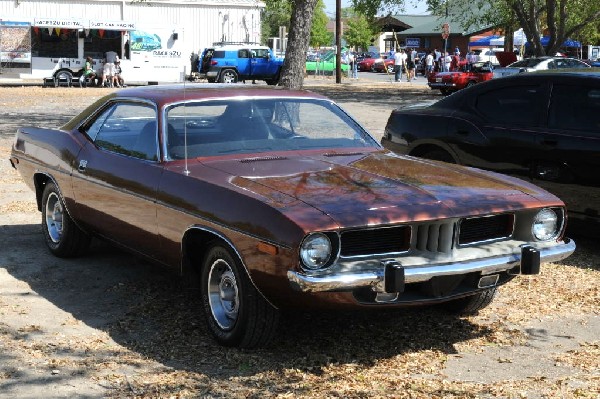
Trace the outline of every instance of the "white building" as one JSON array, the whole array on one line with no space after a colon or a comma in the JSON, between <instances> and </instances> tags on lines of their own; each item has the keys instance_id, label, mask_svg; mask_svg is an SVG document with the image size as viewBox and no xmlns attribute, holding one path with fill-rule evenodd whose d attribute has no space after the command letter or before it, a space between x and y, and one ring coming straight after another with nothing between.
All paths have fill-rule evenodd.
<instances>
[{"instance_id":1,"label":"white building","mask_svg":"<svg viewBox=\"0 0 600 399\"><path fill-rule=\"evenodd\" d=\"M129 0L0 0L0 71L17 71L21 78L45 78L60 75L76 74L84 66L86 56L91 56L97 71L102 71L102 60L106 51L114 51L119 55L125 79L131 82L147 82L151 81L172 82L183 81L184 69L188 75L191 69L190 56L219 41L260 42L261 11L265 6L264 2L256 0L149 0L133 2Z\"/></svg>"}]
</instances>

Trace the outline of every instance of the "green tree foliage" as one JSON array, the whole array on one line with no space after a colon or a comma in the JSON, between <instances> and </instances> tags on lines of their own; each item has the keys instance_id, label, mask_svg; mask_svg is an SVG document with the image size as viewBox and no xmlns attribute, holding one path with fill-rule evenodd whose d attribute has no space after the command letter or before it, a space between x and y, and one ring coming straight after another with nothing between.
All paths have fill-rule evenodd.
<instances>
[{"instance_id":1,"label":"green tree foliage","mask_svg":"<svg viewBox=\"0 0 600 399\"><path fill-rule=\"evenodd\" d=\"M356 14L347 20L347 24L344 33L344 38L350 47L351 46L365 50L367 49L374 34L372 27L372 25L364 15Z\"/></svg>"},{"instance_id":2,"label":"green tree foliage","mask_svg":"<svg viewBox=\"0 0 600 399\"><path fill-rule=\"evenodd\" d=\"M453 20L460 21L464 29L475 23L486 23L502 28L508 28L508 32L519 27L523 28L528 40L532 45L532 50L535 55L554 54L567 38L580 36L579 32L587 32L586 27L592 25L597 26L597 21L600 16L600 2L596 0L427 0L428 7L437 15L444 16L448 10ZM403 10L406 0L353 0L354 8L368 15L374 15L381 9L390 9ZM546 32L550 38L547 48L541 46L541 38Z\"/></svg>"},{"instance_id":3,"label":"green tree foliage","mask_svg":"<svg viewBox=\"0 0 600 399\"><path fill-rule=\"evenodd\" d=\"M318 0L316 8L314 12L311 31L310 46L317 48L325 45L326 46L332 44L333 40L333 34L327 30L327 24L329 20L325 12L325 5L323 0Z\"/></svg>"},{"instance_id":4,"label":"green tree foliage","mask_svg":"<svg viewBox=\"0 0 600 399\"><path fill-rule=\"evenodd\" d=\"M284 0L265 0L265 7L262 14L262 18L261 35L263 43L266 43L267 39L271 37L279 37L279 26L285 26L287 30L289 30L292 8L292 1Z\"/></svg>"}]
</instances>

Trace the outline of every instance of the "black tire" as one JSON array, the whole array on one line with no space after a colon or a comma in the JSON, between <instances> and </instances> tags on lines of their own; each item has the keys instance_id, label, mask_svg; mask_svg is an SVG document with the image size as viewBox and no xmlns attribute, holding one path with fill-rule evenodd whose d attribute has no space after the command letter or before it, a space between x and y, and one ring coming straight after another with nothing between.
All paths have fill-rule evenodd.
<instances>
[{"instance_id":1,"label":"black tire","mask_svg":"<svg viewBox=\"0 0 600 399\"><path fill-rule=\"evenodd\" d=\"M207 78L208 83L215 83L216 81L216 79L214 78Z\"/></svg>"},{"instance_id":2,"label":"black tire","mask_svg":"<svg viewBox=\"0 0 600 399\"><path fill-rule=\"evenodd\" d=\"M73 77L73 73L67 70L61 70L56 73L55 78L56 85L58 86L62 85L71 86L71 82Z\"/></svg>"},{"instance_id":3,"label":"black tire","mask_svg":"<svg viewBox=\"0 0 600 399\"><path fill-rule=\"evenodd\" d=\"M58 257L66 258L79 256L87 250L91 241L91 237L80 229L73 221L68 213L63 200L58 189L54 183L49 182L44 189L42 197L42 229L46 243L51 253Z\"/></svg>"},{"instance_id":4,"label":"black tire","mask_svg":"<svg viewBox=\"0 0 600 399\"><path fill-rule=\"evenodd\" d=\"M447 302L443 304L444 309L449 312L456 314L467 315L473 315L478 313L482 309L491 304L497 292L497 288L495 287L477 293L477 294Z\"/></svg>"},{"instance_id":5,"label":"black tire","mask_svg":"<svg viewBox=\"0 0 600 399\"><path fill-rule=\"evenodd\" d=\"M423 153L420 157L428 159L433 160L441 161L449 163L456 163L456 162L450 153L442 149L432 149Z\"/></svg>"},{"instance_id":6,"label":"black tire","mask_svg":"<svg viewBox=\"0 0 600 399\"><path fill-rule=\"evenodd\" d=\"M236 71L232 69L226 69L221 72L220 77L220 82L223 83L237 83L238 79L238 75Z\"/></svg>"},{"instance_id":7,"label":"black tire","mask_svg":"<svg viewBox=\"0 0 600 399\"><path fill-rule=\"evenodd\" d=\"M202 263L201 280L201 291L203 307L210 332L221 345L227 346L249 348L267 345L274 338L279 318L279 312L269 304L255 288L246 273L238 257L226 246L216 240L210 247Z\"/></svg>"},{"instance_id":8,"label":"black tire","mask_svg":"<svg viewBox=\"0 0 600 399\"><path fill-rule=\"evenodd\" d=\"M474 86L476 83L473 81L469 81L466 86L465 88L468 88Z\"/></svg>"},{"instance_id":9,"label":"black tire","mask_svg":"<svg viewBox=\"0 0 600 399\"><path fill-rule=\"evenodd\" d=\"M447 89L440 89L441 94L445 96L448 96L450 94L452 94L450 93L452 92Z\"/></svg>"}]
</instances>

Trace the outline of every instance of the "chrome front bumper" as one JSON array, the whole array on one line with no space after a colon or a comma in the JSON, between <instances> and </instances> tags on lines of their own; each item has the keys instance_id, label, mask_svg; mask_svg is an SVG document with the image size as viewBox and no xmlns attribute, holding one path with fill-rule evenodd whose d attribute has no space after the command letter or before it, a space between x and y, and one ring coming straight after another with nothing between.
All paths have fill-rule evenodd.
<instances>
[{"instance_id":1,"label":"chrome front bumper","mask_svg":"<svg viewBox=\"0 0 600 399\"><path fill-rule=\"evenodd\" d=\"M385 292L385 264L382 260L382 267L376 270L334 274L310 275L294 271L288 271L287 275L293 289L304 292L315 292L348 291L363 287L372 287L375 292ZM508 271L521 265L522 257L520 253L461 262L411 267L404 268L404 283L408 284L427 281L437 276L461 275L476 272L486 275ZM572 254L576 247L574 240L566 238L564 242L552 247L539 249L540 262L554 262L562 260ZM397 259L399 263L401 266L401 259Z\"/></svg>"}]
</instances>

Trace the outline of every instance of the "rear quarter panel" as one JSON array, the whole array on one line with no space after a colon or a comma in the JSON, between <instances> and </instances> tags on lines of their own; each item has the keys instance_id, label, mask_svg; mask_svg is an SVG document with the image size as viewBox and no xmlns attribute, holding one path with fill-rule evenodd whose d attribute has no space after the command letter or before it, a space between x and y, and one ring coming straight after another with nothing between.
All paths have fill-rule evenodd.
<instances>
[{"instance_id":1,"label":"rear quarter panel","mask_svg":"<svg viewBox=\"0 0 600 399\"><path fill-rule=\"evenodd\" d=\"M12 151L12 158L18 159L17 169L27 185L35 191L34 178L35 174L40 173L48 176L57 183L68 208L73 205L73 194L71 186L71 173L76 157L85 141L82 135L63 130L46 129L40 128L27 127L18 129Z\"/></svg>"}]
</instances>

